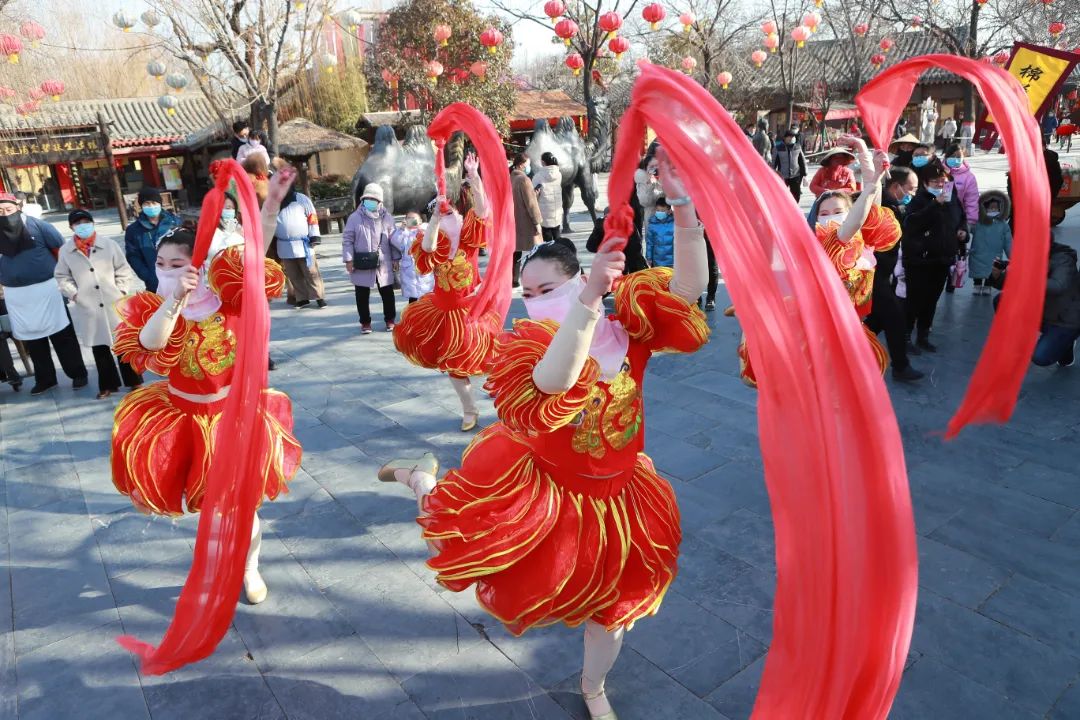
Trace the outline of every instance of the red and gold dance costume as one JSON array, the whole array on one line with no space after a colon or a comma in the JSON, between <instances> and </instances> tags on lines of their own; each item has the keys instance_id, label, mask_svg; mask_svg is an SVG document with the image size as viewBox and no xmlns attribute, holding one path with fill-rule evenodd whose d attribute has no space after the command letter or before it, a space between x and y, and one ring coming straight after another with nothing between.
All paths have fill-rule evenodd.
<instances>
[{"instance_id":1,"label":"red and gold dance costume","mask_svg":"<svg viewBox=\"0 0 1080 720\"><path fill-rule=\"evenodd\" d=\"M219 310L198 323L179 316L166 346L156 351L147 350L140 342L140 331L164 301L159 295L143 291L116 304L121 321L116 330L114 352L139 371L149 370L169 378L134 390L119 405L115 413L111 461L114 484L121 493L130 496L136 507L155 514L174 515L199 511L211 458L222 431L219 422L226 398L206 403L194 402L170 392L170 387L189 396L221 394L231 383L237 348L234 332L240 313L244 246L235 246L220 253L209 266L208 285L221 301ZM272 500L282 493L300 465L301 447L292 434L291 400L282 393L266 389L261 431L267 434L269 451L260 463L263 468L265 496ZM266 259L265 287L268 298L280 296L285 280L281 267Z\"/></svg>"},{"instance_id":2,"label":"red and gold dance costume","mask_svg":"<svg viewBox=\"0 0 1080 720\"><path fill-rule=\"evenodd\" d=\"M866 268L857 266L860 258L871 252L883 252L892 249L900 240L902 231L892 212L878 205L873 205L867 218L860 229L847 244L843 243L838 236L840 226L836 223L816 227L816 235L844 285L860 319L865 319L872 309L871 299L875 272L873 267ZM746 384L756 388L757 382L744 338L740 343L737 351L740 363L740 376ZM863 328L882 373L887 369L889 363L888 354L874 333L864 323Z\"/></svg>"},{"instance_id":3,"label":"red and gold dance costume","mask_svg":"<svg viewBox=\"0 0 1080 720\"><path fill-rule=\"evenodd\" d=\"M648 360L655 352L694 352L708 341L705 315L694 305L668 291L672 271L660 267L624 277L615 288L615 317L629 333L628 350L620 372L608 382L601 379L598 363L589 357L575 385L562 394L545 394L534 386L533 371L554 337L557 323L520 320L500 336L486 388L493 392L500 421L482 431L465 451L460 469L449 472L423 500L423 536L439 550L428 563L445 587L459 592L475 583L478 602L517 635L532 627L562 622L574 627L590 619L612 630L655 612L676 573L681 530L674 492L645 454L642 382Z\"/></svg>"},{"instance_id":4,"label":"red and gold dance costume","mask_svg":"<svg viewBox=\"0 0 1080 720\"><path fill-rule=\"evenodd\" d=\"M406 308L393 333L396 348L417 366L441 371L459 379L486 373L491 361L495 338L502 324L497 313L488 313L478 320L469 317L475 292L480 282L478 263L479 250L486 247L492 221L478 218L471 209L463 220L458 246L451 258L451 238L440 229L437 244L432 252L425 251L422 246L423 229L410 249L419 274L435 273L434 290Z\"/></svg>"}]
</instances>

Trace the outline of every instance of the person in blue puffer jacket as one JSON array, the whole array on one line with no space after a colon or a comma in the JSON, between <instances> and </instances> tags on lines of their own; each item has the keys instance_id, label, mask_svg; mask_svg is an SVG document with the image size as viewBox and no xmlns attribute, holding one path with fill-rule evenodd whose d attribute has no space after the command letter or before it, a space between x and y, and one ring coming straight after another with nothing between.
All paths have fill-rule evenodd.
<instances>
[{"instance_id":1,"label":"person in blue puffer jacket","mask_svg":"<svg viewBox=\"0 0 1080 720\"><path fill-rule=\"evenodd\" d=\"M648 222L646 237L646 258L651 267L674 267L674 218L669 204L665 197L660 197L657 201L655 211Z\"/></svg>"},{"instance_id":2,"label":"person in blue puffer jacket","mask_svg":"<svg viewBox=\"0 0 1080 720\"><path fill-rule=\"evenodd\" d=\"M161 237L182 224L179 217L163 208L161 192L157 188L145 187L138 192L139 216L125 229L125 255L129 264L150 292L155 292L158 284L156 270L157 247Z\"/></svg>"}]
</instances>

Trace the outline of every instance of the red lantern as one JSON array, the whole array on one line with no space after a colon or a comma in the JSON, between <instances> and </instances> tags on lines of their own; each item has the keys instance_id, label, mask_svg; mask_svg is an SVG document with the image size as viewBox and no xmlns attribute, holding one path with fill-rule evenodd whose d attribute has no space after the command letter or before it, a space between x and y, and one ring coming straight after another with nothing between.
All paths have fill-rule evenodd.
<instances>
[{"instance_id":1,"label":"red lantern","mask_svg":"<svg viewBox=\"0 0 1080 720\"><path fill-rule=\"evenodd\" d=\"M28 94L31 99L36 102L40 101L45 97L46 93L42 89L37 87L29 88Z\"/></svg>"},{"instance_id":2,"label":"red lantern","mask_svg":"<svg viewBox=\"0 0 1080 720\"><path fill-rule=\"evenodd\" d=\"M1071 100L1069 101L1074 101L1078 99L1078 94L1077 90L1073 90L1066 95L1066 99Z\"/></svg>"},{"instance_id":3,"label":"red lantern","mask_svg":"<svg viewBox=\"0 0 1080 720\"><path fill-rule=\"evenodd\" d=\"M779 45L779 39L778 35L773 34L767 36L763 43L766 48L769 49L771 53L776 53Z\"/></svg>"},{"instance_id":4,"label":"red lantern","mask_svg":"<svg viewBox=\"0 0 1080 720\"><path fill-rule=\"evenodd\" d=\"M5 86L0 86L0 100L10 100L16 97L17 94L15 90L9 87Z\"/></svg>"},{"instance_id":5,"label":"red lantern","mask_svg":"<svg viewBox=\"0 0 1080 720\"><path fill-rule=\"evenodd\" d=\"M767 36L774 35L778 34L778 30L776 22L769 20L764 22L761 26L763 33Z\"/></svg>"},{"instance_id":6,"label":"red lantern","mask_svg":"<svg viewBox=\"0 0 1080 720\"><path fill-rule=\"evenodd\" d=\"M880 41L879 46L883 52L887 53L894 47L895 43L892 39L888 38L884 38Z\"/></svg>"},{"instance_id":7,"label":"red lantern","mask_svg":"<svg viewBox=\"0 0 1080 720\"><path fill-rule=\"evenodd\" d=\"M918 29L922 26L924 22L921 16L916 15L912 17L911 23L911 27Z\"/></svg>"},{"instance_id":8,"label":"red lantern","mask_svg":"<svg viewBox=\"0 0 1080 720\"><path fill-rule=\"evenodd\" d=\"M1056 39L1059 36L1065 31L1066 27L1065 23L1057 21L1050 23L1048 28L1050 33L1051 37Z\"/></svg>"},{"instance_id":9,"label":"red lantern","mask_svg":"<svg viewBox=\"0 0 1080 720\"><path fill-rule=\"evenodd\" d=\"M803 48L807 39L812 35L811 31L809 28L800 25L791 31L791 37L793 41L795 41L797 48Z\"/></svg>"},{"instance_id":10,"label":"red lantern","mask_svg":"<svg viewBox=\"0 0 1080 720\"><path fill-rule=\"evenodd\" d=\"M23 49L23 45L19 38L10 34L0 34L0 54L7 56L9 64L18 64L20 55Z\"/></svg>"},{"instance_id":11,"label":"red lantern","mask_svg":"<svg viewBox=\"0 0 1080 720\"><path fill-rule=\"evenodd\" d=\"M21 25L20 29L20 33L26 40L30 42L32 47L37 47L46 34L45 29L40 25L32 20L28 20Z\"/></svg>"},{"instance_id":12,"label":"red lantern","mask_svg":"<svg viewBox=\"0 0 1080 720\"><path fill-rule=\"evenodd\" d=\"M690 74L696 69L697 63L696 59L690 56L683 57L680 63L685 73Z\"/></svg>"},{"instance_id":13,"label":"red lantern","mask_svg":"<svg viewBox=\"0 0 1080 720\"><path fill-rule=\"evenodd\" d=\"M993 56L993 62L998 65L1003 67L1007 64L1010 58L1010 53L1002 51Z\"/></svg>"},{"instance_id":14,"label":"red lantern","mask_svg":"<svg viewBox=\"0 0 1080 720\"><path fill-rule=\"evenodd\" d=\"M63 95L65 91L65 85L62 81L56 80L46 80L41 84L40 88L43 93L50 96L54 102L59 101L61 95Z\"/></svg>"},{"instance_id":15,"label":"red lantern","mask_svg":"<svg viewBox=\"0 0 1080 720\"><path fill-rule=\"evenodd\" d=\"M397 88L399 77L388 69L382 69L381 76L384 81L392 90Z\"/></svg>"},{"instance_id":16,"label":"red lantern","mask_svg":"<svg viewBox=\"0 0 1080 720\"><path fill-rule=\"evenodd\" d=\"M1041 0L1044 5L1047 6L1051 5L1053 2L1053 0Z\"/></svg>"},{"instance_id":17,"label":"red lantern","mask_svg":"<svg viewBox=\"0 0 1080 720\"><path fill-rule=\"evenodd\" d=\"M870 61L871 65L875 68L880 68L884 63L886 59L885 54L877 53L871 56Z\"/></svg>"},{"instance_id":18,"label":"red lantern","mask_svg":"<svg viewBox=\"0 0 1080 720\"><path fill-rule=\"evenodd\" d=\"M503 42L504 36L497 28L490 27L480 35L480 40L481 44L488 48L489 53L493 54L497 52L498 46Z\"/></svg>"},{"instance_id":19,"label":"red lantern","mask_svg":"<svg viewBox=\"0 0 1080 720\"><path fill-rule=\"evenodd\" d=\"M761 68L766 60L767 60L768 54L761 50L756 50L751 54L751 58L757 68Z\"/></svg>"},{"instance_id":20,"label":"red lantern","mask_svg":"<svg viewBox=\"0 0 1080 720\"><path fill-rule=\"evenodd\" d=\"M566 66L573 71L573 75L576 76L580 75L581 70L584 65L584 61L582 57L579 53L572 53L566 57L565 62L564 60Z\"/></svg>"},{"instance_id":21,"label":"red lantern","mask_svg":"<svg viewBox=\"0 0 1080 720\"><path fill-rule=\"evenodd\" d=\"M598 24L601 30L605 32L609 38L613 37L621 27L623 23L622 16L615 12L609 12L602 15L599 19Z\"/></svg>"},{"instance_id":22,"label":"red lantern","mask_svg":"<svg viewBox=\"0 0 1080 720\"><path fill-rule=\"evenodd\" d=\"M629 40L624 37L615 37L608 41L608 48L614 53L617 60L621 57L621 55L629 50L630 44Z\"/></svg>"},{"instance_id":23,"label":"red lantern","mask_svg":"<svg viewBox=\"0 0 1080 720\"><path fill-rule=\"evenodd\" d=\"M663 6L658 3L653 3L648 5L643 9L642 14L643 19L650 23L651 29L655 30L658 29L660 24L666 16L666 12Z\"/></svg>"},{"instance_id":24,"label":"red lantern","mask_svg":"<svg viewBox=\"0 0 1080 720\"><path fill-rule=\"evenodd\" d=\"M477 60L470 65L470 72L475 76L484 80L488 69L488 65L486 62Z\"/></svg>"},{"instance_id":25,"label":"red lantern","mask_svg":"<svg viewBox=\"0 0 1080 720\"><path fill-rule=\"evenodd\" d=\"M812 32L816 32L822 18L815 12L805 13L802 19L802 26L806 27Z\"/></svg>"},{"instance_id":26,"label":"red lantern","mask_svg":"<svg viewBox=\"0 0 1080 720\"><path fill-rule=\"evenodd\" d=\"M820 8L822 8L824 4L824 0L814 0L815 7Z\"/></svg>"},{"instance_id":27,"label":"red lantern","mask_svg":"<svg viewBox=\"0 0 1080 720\"><path fill-rule=\"evenodd\" d=\"M21 116L25 116L38 111L38 103L32 101L23 103L17 106L16 109L17 114Z\"/></svg>"},{"instance_id":28,"label":"red lantern","mask_svg":"<svg viewBox=\"0 0 1080 720\"><path fill-rule=\"evenodd\" d=\"M869 31L869 25L866 23L858 23L853 27L853 31L857 36L862 37L866 36Z\"/></svg>"},{"instance_id":29,"label":"red lantern","mask_svg":"<svg viewBox=\"0 0 1080 720\"><path fill-rule=\"evenodd\" d=\"M450 26L445 24L439 24L435 26L433 33L434 38L440 47L447 47L449 38L452 36L452 30Z\"/></svg>"},{"instance_id":30,"label":"red lantern","mask_svg":"<svg viewBox=\"0 0 1080 720\"><path fill-rule=\"evenodd\" d=\"M988 0L977 0L977 3L981 6L987 4Z\"/></svg>"},{"instance_id":31,"label":"red lantern","mask_svg":"<svg viewBox=\"0 0 1080 720\"><path fill-rule=\"evenodd\" d=\"M560 0L548 0L544 6L544 13L553 21L562 16L565 11L565 4Z\"/></svg>"},{"instance_id":32,"label":"red lantern","mask_svg":"<svg viewBox=\"0 0 1080 720\"><path fill-rule=\"evenodd\" d=\"M717 81L720 85L722 90L727 90L729 85L732 81L733 78L731 72L723 71L718 74L716 78Z\"/></svg>"},{"instance_id":33,"label":"red lantern","mask_svg":"<svg viewBox=\"0 0 1080 720\"><path fill-rule=\"evenodd\" d=\"M568 18L564 18L555 24L555 32L557 36L563 40L565 45L569 46L572 39L578 34L579 28L578 24L574 21Z\"/></svg>"},{"instance_id":34,"label":"red lantern","mask_svg":"<svg viewBox=\"0 0 1080 720\"><path fill-rule=\"evenodd\" d=\"M432 60L425 64L425 71L429 82L433 87L437 84L439 76L441 76L444 70L443 64L436 60Z\"/></svg>"},{"instance_id":35,"label":"red lantern","mask_svg":"<svg viewBox=\"0 0 1080 720\"><path fill-rule=\"evenodd\" d=\"M679 17L679 21L683 26L683 30L685 33L689 33L692 27L696 22L696 18L694 14L689 12L684 12Z\"/></svg>"}]
</instances>

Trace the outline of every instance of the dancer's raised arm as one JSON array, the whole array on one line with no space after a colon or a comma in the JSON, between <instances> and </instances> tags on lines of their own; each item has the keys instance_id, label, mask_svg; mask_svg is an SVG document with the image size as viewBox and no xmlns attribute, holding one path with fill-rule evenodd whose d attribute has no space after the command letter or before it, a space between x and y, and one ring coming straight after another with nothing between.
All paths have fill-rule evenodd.
<instances>
[{"instance_id":1,"label":"dancer's raised arm","mask_svg":"<svg viewBox=\"0 0 1080 720\"><path fill-rule=\"evenodd\" d=\"M657 150L659 176L668 204L672 207L675 221L674 244L674 273L670 285L671 292L695 304L708 285L708 263L703 228L697 217L696 209L666 151L662 147Z\"/></svg>"},{"instance_id":2,"label":"dancer's raised arm","mask_svg":"<svg viewBox=\"0 0 1080 720\"><path fill-rule=\"evenodd\" d=\"M477 218L487 219L491 214L482 180L479 174L479 161L476 153L470 152L463 161L464 169L472 191L473 210Z\"/></svg>"}]
</instances>

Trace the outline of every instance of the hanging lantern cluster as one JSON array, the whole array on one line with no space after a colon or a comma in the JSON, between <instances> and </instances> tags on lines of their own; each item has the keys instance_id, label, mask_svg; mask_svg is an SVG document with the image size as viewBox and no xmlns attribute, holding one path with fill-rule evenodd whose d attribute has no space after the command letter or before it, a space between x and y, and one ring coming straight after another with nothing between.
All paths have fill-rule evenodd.
<instances>
[{"instance_id":1,"label":"hanging lantern cluster","mask_svg":"<svg viewBox=\"0 0 1080 720\"><path fill-rule=\"evenodd\" d=\"M438 60L431 60L425 64L425 73L428 79L429 84L433 87L437 86L438 78L444 73L444 67Z\"/></svg>"},{"instance_id":2,"label":"hanging lantern cluster","mask_svg":"<svg viewBox=\"0 0 1080 720\"><path fill-rule=\"evenodd\" d=\"M560 0L548 0L544 6L545 15L554 22L558 20L565 12L565 4Z\"/></svg>"},{"instance_id":3,"label":"hanging lantern cluster","mask_svg":"<svg viewBox=\"0 0 1080 720\"><path fill-rule=\"evenodd\" d=\"M163 95L158 98L157 103L159 107L165 111L167 115L172 116L176 114L176 110L179 104L179 100L175 96L169 95Z\"/></svg>"},{"instance_id":4,"label":"hanging lantern cluster","mask_svg":"<svg viewBox=\"0 0 1080 720\"><path fill-rule=\"evenodd\" d=\"M599 17L598 26L605 32L608 39L614 38L618 31L622 26L623 20L620 14L616 12L608 12Z\"/></svg>"},{"instance_id":5,"label":"hanging lantern cluster","mask_svg":"<svg viewBox=\"0 0 1080 720\"><path fill-rule=\"evenodd\" d=\"M696 17L693 13L685 12L679 16L679 22L682 24L684 33L689 33L696 22Z\"/></svg>"},{"instance_id":6,"label":"hanging lantern cluster","mask_svg":"<svg viewBox=\"0 0 1080 720\"><path fill-rule=\"evenodd\" d=\"M446 47L452 35L452 30L450 26L445 24L439 24L434 27L433 34L434 39L440 47Z\"/></svg>"},{"instance_id":7,"label":"hanging lantern cluster","mask_svg":"<svg viewBox=\"0 0 1080 720\"><path fill-rule=\"evenodd\" d=\"M628 51L630 47L630 41L626 38L621 36L617 36L608 41L608 47L615 55L616 60L620 59L623 54Z\"/></svg>"},{"instance_id":8,"label":"hanging lantern cluster","mask_svg":"<svg viewBox=\"0 0 1080 720\"><path fill-rule=\"evenodd\" d=\"M864 37L868 34L869 30L869 25L866 23L859 23L853 26L853 31L856 36L860 37Z\"/></svg>"},{"instance_id":9,"label":"hanging lantern cluster","mask_svg":"<svg viewBox=\"0 0 1080 720\"><path fill-rule=\"evenodd\" d=\"M64 93L66 88L64 82L57 80L47 80L41 83L40 89L44 94L50 96L53 102L57 102Z\"/></svg>"},{"instance_id":10,"label":"hanging lantern cluster","mask_svg":"<svg viewBox=\"0 0 1080 720\"><path fill-rule=\"evenodd\" d=\"M1057 39L1066 29L1066 24L1060 21L1050 22L1048 29L1052 38Z\"/></svg>"},{"instance_id":11,"label":"hanging lantern cluster","mask_svg":"<svg viewBox=\"0 0 1080 720\"><path fill-rule=\"evenodd\" d=\"M579 33L579 27L576 22L568 18L564 18L555 24L555 34L563 41L566 46L570 45L572 39Z\"/></svg>"},{"instance_id":12,"label":"hanging lantern cluster","mask_svg":"<svg viewBox=\"0 0 1080 720\"><path fill-rule=\"evenodd\" d=\"M584 61L581 55L575 52L566 57L564 63L572 71L574 76L579 76L582 68L584 67Z\"/></svg>"},{"instance_id":13,"label":"hanging lantern cluster","mask_svg":"<svg viewBox=\"0 0 1080 720\"><path fill-rule=\"evenodd\" d=\"M480 36L480 43L487 48L490 54L495 54L498 47L502 44L504 37L502 33L497 29L493 27L488 27Z\"/></svg>"},{"instance_id":14,"label":"hanging lantern cluster","mask_svg":"<svg viewBox=\"0 0 1080 720\"><path fill-rule=\"evenodd\" d=\"M803 48L806 42L813 32L808 27L800 25L791 31L791 38L796 44L796 48Z\"/></svg>"},{"instance_id":15,"label":"hanging lantern cluster","mask_svg":"<svg viewBox=\"0 0 1080 720\"><path fill-rule=\"evenodd\" d=\"M726 71L722 71L717 75L716 79L722 90L727 90L729 86L733 79L732 73Z\"/></svg>"},{"instance_id":16,"label":"hanging lantern cluster","mask_svg":"<svg viewBox=\"0 0 1080 720\"><path fill-rule=\"evenodd\" d=\"M759 49L751 53L751 59L754 63L757 68L762 68L764 63L768 57L767 53Z\"/></svg>"},{"instance_id":17,"label":"hanging lantern cluster","mask_svg":"<svg viewBox=\"0 0 1080 720\"><path fill-rule=\"evenodd\" d=\"M685 56L680 63L683 70L686 74L692 74L698 65L696 59L691 56Z\"/></svg>"},{"instance_id":18,"label":"hanging lantern cluster","mask_svg":"<svg viewBox=\"0 0 1080 720\"><path fill-rule=\"evenodd\" d=\"M871 65L875 68L879 68L885 63L886 59L885 55L880 53L876 53L871 56L870 61Z\"/></svg>"},{"instance_id":19,"label":"hanging lantern cluster","mask_svg":"<svg viewBox=\"0 0 1080 720\"><path fill-rule=\"evenodd\" d=\"M653 3L646 6L642 11L642 16L645 21L650 23L651 30L655 30L659 29L660 24L666 16L666 11L662 5L658 3Z\"/></svg>"},{"instance_id":20,"label":"hanging lantern cluster","mask_svg":"<svg viewBox=\"0 0 1080 720\"><path fill-rule=\"evenodd\" d=\"M31 46L36 48L40 43L41 40L45 37L46 33L45 29L39 24L31 20L27 20L20 28L20 33L24 39L31 43Z\"/></svg>"},{"instance_id":21,"label":"hanging lantern cluster","mask_svg":"<svg viewBox=\"0 0 1080 720\"><path fill-rule=\"evenodd\" d=\"M6 34L0 34L0 54L7 57L9 64L18 64L23 47L21 40L16 35Z\"/></svg>"},{"instance_id":22,"label":"hanging lantern cluster","mask_svg":"<svg viewBox=\"0 0 1080 720\"><path fill-rule=\"evenodd\" d=\"M895 42L889 38L884 38L880 41L879 46L883 53L887 53L895 46Z\"/></svg>"},{"instance_id":23,"label":"hanging lantern cluster","mask_svg":"<svg viewBox=\"0 0 1080 720\"><path fill-rule=\"evenodd\" d=\"M135 27L138 21L132 14L123 10L119 10L112 18L113 24L125 32L130 32L131 29Z\"/></svg>"}]
</instances>

